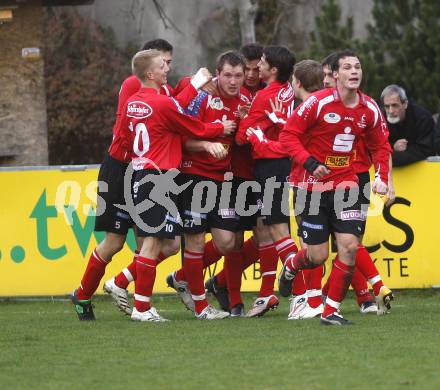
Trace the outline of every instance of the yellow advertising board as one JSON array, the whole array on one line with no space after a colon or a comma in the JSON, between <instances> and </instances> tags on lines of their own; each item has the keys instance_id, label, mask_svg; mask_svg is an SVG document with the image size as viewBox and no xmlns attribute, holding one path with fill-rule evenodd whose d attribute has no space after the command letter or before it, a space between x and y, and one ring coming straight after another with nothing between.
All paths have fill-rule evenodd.
<instances>
[{"instance_id":1,"label":"yellow advertising board","mask_svg":"<svg viewBox=\"0 0 440 390\"><path fill-rule=\"evenodd\" d=\"M69 294L78 285L92 250L103 237L103 233L93 232L98 167L85 167L81 169L56 167L42 169L0 170L1 191L0 196L0 273L1 277L0 296L32 296ZM375 197L371 209L375 216L369 217L364 242L370 252L386 284L393 288L430 287L440 285L439 246L440 235L437 226L440 215L438 204L440 197L440 163L430 162L421 162L408 167L395 170L396 203L382 213L382 201ZM117 273L132 260L135 243L133 234L130 230L125 248L116 256L108 267L103 281ZM171 292L164 281L167 275L181 266L180 254L159 264L154 292ZM258 291L261 277L258 263L246 270L243 279L243 291ZM220 262L206 271L206 278L223 267ZM296 232L296 226L292 223L292 232Z\"/></svg>"}]
</instances>

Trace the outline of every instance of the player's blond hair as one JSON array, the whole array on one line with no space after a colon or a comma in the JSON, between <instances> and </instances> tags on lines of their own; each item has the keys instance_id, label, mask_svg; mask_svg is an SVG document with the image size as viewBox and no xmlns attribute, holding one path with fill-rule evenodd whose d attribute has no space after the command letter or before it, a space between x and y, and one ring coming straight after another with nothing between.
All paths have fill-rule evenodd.
<instances>
[{"instance_id":1,"label":"player's blond hair","mask_svg":"<svg viewBox=\"0 0 440 390\"><path fill-rule=\"evenodd\" d=\"M133 56L132 63L132 72L141 82L146 81L146 74L151 68L153 61L156 57L162 56L162 53L160 51L153 49L143 50L138 52Z\"/></svg>"}]
</instances>

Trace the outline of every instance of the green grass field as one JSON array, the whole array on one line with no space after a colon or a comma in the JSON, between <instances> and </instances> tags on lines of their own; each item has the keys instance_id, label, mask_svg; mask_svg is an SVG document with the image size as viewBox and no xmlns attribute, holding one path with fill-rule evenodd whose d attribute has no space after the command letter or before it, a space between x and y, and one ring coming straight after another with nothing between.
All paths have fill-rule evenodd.
<instances>
[{"instance_id":1,"label":"green grass field","mask_svg":"<svg viewBox=\"0 0 440 390\"><path fill-rule=\"evenodd\" d=\"M168 389L404 389L440 389L440 291L428 290L407 290L397 292L391 314L383 317L360 315L351 294L343 305L344 315L355 322L355 327L322 327L317 320L287 321L288 301L283 299L277 311L267 313L265 317L254 319L230 319L214 322L196 321L175 296L156 296L154 305L171 323L133 323L113 306L107 297L94 299L97 322L91 323L78 322L69 300L29 302L0 301L0 389L68 389L73 388ZM254 296L247 293L246 302L247 308Z\"/></svg>"}]
</instances>

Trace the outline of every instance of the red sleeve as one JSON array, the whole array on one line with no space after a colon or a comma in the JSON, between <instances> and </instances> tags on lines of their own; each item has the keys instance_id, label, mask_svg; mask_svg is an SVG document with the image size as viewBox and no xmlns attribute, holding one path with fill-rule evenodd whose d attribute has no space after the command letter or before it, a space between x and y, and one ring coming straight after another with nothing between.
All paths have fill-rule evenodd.
<instances>
[{"instance_id":1,"label":"red sleeve","mask_svg":"<svg viewBox=\"0 0 440 390\"><path fill-rule=\"evenodd\" d=\"M263 131L274 124L272 122L266 115L265 111L270 109L266 106L270 103L260 94L257 95L252 103L249 113L245 118L241 120L240 125L236 133L236 140L237 144L241 145L247 143L246 130L250 127L260 127Z\"/></svg>"},{"instance_id":2,"label":"red sleeve","mask_svg":"<svg viewBox=\"0 0 440 390\"><path fill-rule=\"evenodd\" d=\"M193 86L190 82L192 77L188 76L181 79L174 90L174 97L183 108L187 108L193 99L197 96L198 92Z\"/></svg>"},{"instance_id":3,"label":"red sleeve","mask_svg":"<svg viewBox=\"0 0 440 390\"><path fill-rule=\"evenodd\" d=\"M315 96L311 96L299 106L288 120L284 128L279 135L279 141L283 145L285 152L299 164L302 166L311 155L305 148L301 140L302 136L307 133L308 129L312 127L316 123L317 117L317 111L318 101Z\"/></svg>"},{"instance_id":4,"label":"red sleeve","mask_svg":"<svg viewBox=\"0 0 440 390\"><path fill-rule=\"evenodd\" d=\"M138 92L141 87L140 81L134 76L131 76L124 80L121 86L118 99L118 104L117 115L122 115L124 106L128 99L134 94Z\"/></svg>"},{"instance_id":5,"label":"red sleeve","mask_svg":"<svg viewBox=\"0 0 440 390\"><path fill-rule=\"evenodd\" d=\"M197 138L207 138L205 139L215 138L223 135L224 131L223 125L220 123L204 123L197 119L183 113L180 106L174 100L170 100L166 103L166 107L163 118L167 121L172 129L176 130L179 134Z\"/></svg>"},{"instance_id":6,"label":"red sleeve","mask_svg":"<svg viewBox=\"0 0 440 390\"><path fill-rule=\"evenodd\" d=\"M384 119L380 110L375 103L370 106L375 115L373 126L366 129L365 140L367 148L371 154L373 162L375 168L376 176L379 176L384 183L388 183L389 163L389 157L391 152L391 148L388 141L388 137L389 133L385 119Z\"/></svg>"},{"instance_id":7,"label":"red sleeve","mask_svg":"<svg viewBox=\"0 0 440 390\"><path fill-rule=\"evenodd\" d=\"M249 143L251 144L253 149L258 155L262 155L265 151L270 150L271 152L272 158L286 158L286 151L284 147L281 143L282 142L270 140L266 138L262 141L258 140L257 136L253 134L249 139Z\"/></svg>"}]
</instances>

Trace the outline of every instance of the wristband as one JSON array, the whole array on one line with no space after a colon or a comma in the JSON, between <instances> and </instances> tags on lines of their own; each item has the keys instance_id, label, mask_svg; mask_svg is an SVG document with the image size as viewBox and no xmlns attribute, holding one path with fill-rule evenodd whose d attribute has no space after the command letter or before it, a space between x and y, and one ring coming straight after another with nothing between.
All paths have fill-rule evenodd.
<instances>
[{"instance_id":1,"label":"wristband","mask_svg":"<svg viewBox=\"0 0 440 390\"><path fill-rule=\"evenodd\" d=\"M196 90L200 89L203 86L209 81L209 78L205 75L203 73L202 69L199 69L197 73L195 74L190 83L191 83Z\"/></svg>"},{"instance_id":2,"label":"wristband","mask_svg":"<svg viewBox=\"0 0 440 390\"><path fill-rule=\"evenodd\" d=\"M320 166L322 165L325 166L324 164L320 163L317 159L312 156L310 156L305 162L303 165L304 168L311 174Z\"/></svg>"}]
</instances>

